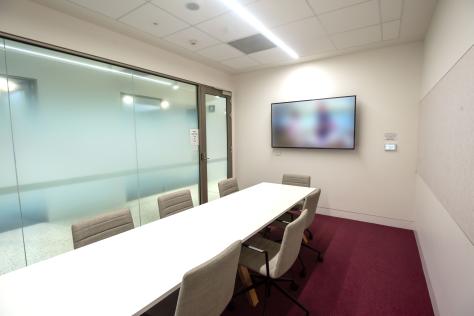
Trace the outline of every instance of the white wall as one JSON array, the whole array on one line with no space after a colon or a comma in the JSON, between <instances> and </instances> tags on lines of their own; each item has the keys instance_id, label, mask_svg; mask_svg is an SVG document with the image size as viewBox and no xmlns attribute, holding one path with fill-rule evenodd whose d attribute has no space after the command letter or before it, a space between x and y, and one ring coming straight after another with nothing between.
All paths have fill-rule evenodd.
<instances>
[{"instance_id":1,"label":"white wall","mask_svg":"<svg viewBox=\"0 0 474 316\"><path fill-rule=\"evenodd\" d=\"M428 31L425 41L424 63L423 70L421 97L423 98L473 44L474 40L474 1L470 0L439 0Z\"/></svg>"},{"instance_id":2,"label":"white wall","mask_svg":"<svg viewBox=\"0 0 474 316\"><path fill-rule=\"evenodd\" d=\"M312 175L312 185L322 188L321 211L330 214L399 226L409 227L413 218L414 185L415 181L416 151L417 107L420 88L422 43L404 45L380 49L313 62L244 74L237 77L236 86L238 105L235 109L237 160L237 177L243 187L262 181L280 182L283 173L298 173ZM275 102L348 95L357 94L357 149L353 151L293 149L272 149L270 142L270 103ZM395 131L399 134L399 152L389 153L383 151L384 132Z\"/></svg>"},{"instance_id":3,"label":"white wall","mask_svg":"<svg viewBox=\"0 0 474 316\"><path fill-rule=\"evenodd\" d=\"M474 247L436 196L420 176L416 178L416 199L415 208L417 240L423 259L425 273L430 283L430 293L436 310L439 315L474 315ZM425 43L424 62L422 84L422 100L431 92L435 90L438 83L447 73L474 44L474 0L441 0L438 4ZM426 139L420 139L420 142L431 142L436 141L436 134ZM439 133L445 133L449 132L440 128ZM453 137L465 137L460 134Z\"/></svg>"}]
</instances>

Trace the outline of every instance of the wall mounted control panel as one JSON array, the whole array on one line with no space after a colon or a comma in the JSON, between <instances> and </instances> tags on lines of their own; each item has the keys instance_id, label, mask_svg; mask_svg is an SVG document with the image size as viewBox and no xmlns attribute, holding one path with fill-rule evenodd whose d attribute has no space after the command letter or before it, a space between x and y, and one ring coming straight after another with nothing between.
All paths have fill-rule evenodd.
<instances>
[{"instance_id":1,"label":"wall mounted control panel","mask_svg":"<svg viewBox=\"0 0 474 316\"><path fill-rule=\"evenodd\" d=\"M393 143L385 143L384 146L384 150L387 151L397 151L397 144Z\"/></svg>"}]
</instances>

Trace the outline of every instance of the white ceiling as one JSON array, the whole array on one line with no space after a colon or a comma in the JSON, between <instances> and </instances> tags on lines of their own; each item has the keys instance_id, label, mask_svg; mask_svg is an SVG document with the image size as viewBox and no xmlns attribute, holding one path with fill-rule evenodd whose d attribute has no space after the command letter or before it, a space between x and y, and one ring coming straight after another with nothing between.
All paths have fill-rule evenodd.
<instances>
[{"instance_id":1,"label":"white ceiling","mask_svg":"<svg viewBox=\"0 0 474 316\"><path fill-rule=\"evenodd\" d=\"M255 30L230 11L218 0L34 0L37 2L68 14L106 27L198 61L235 73L268 67L334 56L361 50L420 40L424 38L437 0L239 0L243 5L296 51L301 56L298 61L293 60L278 48L274 48L246 55L227 44L228 42L255 34ZM194 12L185 7L190 1L199 4L200 9Z\"/></svg>"}]
</instances>

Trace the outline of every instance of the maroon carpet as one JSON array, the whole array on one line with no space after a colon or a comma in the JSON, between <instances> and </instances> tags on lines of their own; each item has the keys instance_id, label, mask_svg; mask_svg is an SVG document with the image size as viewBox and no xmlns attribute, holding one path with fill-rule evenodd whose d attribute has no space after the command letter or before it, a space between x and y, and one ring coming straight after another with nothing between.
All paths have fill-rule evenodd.
<instances>
[{"instance_id":1,"label":"maroon carpet","mask_svg":"<svg viewBox=\"0 0 474 316\"><path fill-rule=\"evenodd\" d=\"M316 236L310 244L325 251L324 263L317 263L314 254L306 249L300 250L309 274L304 278L299 277L299 263L295 264L289 276L293 276L300 286L298 292L291 291L287 285L283 285L305 305L312 315L417 315L433 315L433 312L413 231L326 216L317 215L312 230ZM267 304L267 315L273 316L284 315L303 315L300 309L273 288ZM261 315L263 307L252 308L248 305L244 295L234 300L235 309L224 312L225 316L250 315ZM274 239L282 235L276 228L272 233ZM262 297L262 289L259 289L259 296Z\"/></svg>"}]
</instances>

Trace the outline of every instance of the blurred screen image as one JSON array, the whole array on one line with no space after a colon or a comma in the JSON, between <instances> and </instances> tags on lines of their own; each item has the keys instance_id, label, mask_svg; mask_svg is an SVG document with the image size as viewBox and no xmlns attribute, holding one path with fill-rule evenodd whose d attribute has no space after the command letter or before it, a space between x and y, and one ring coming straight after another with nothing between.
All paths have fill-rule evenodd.
<instances>
[{"instance_id":1,"label":"blurred screen image","mask_svg":"<svg viewBox=\"0 0 474 316\"><path fill-rule=\"evenodd\" d=\"M272 147L299 148L353 149L354 148L356 96L341 97L278 103L272 103Z\"/></svg>"}]
</instances>

